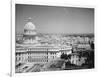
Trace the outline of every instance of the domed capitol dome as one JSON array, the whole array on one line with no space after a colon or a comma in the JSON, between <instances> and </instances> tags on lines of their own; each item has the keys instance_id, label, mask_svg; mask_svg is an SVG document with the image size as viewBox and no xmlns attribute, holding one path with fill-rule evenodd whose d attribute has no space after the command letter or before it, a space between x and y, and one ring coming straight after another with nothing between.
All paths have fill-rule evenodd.
<instances>
[{"instance_id":1,"label":"domed capitol dome","mask_svg":"<svg viewBox=\"0 0 100 77\"><path fill-rule=\"evenodd\" d=\"M35 30L35 25L30 21L31 19L31 17L29 17L28 22L25 24L24 29L29 30Z\"/></svg>"},{"instance_id":2,"label":"domed capitol dome","mask_svg":"<svg viewBox=\"0 0 100 77\"><path fill-rule=\"evenodd\" d=\"M24 29L24 34L27 35L35 35L36 34L36 30L35 26L31 21L31 17L29 17L28 20L29 21L25 24Z\"/></svg>"}]
</instances>

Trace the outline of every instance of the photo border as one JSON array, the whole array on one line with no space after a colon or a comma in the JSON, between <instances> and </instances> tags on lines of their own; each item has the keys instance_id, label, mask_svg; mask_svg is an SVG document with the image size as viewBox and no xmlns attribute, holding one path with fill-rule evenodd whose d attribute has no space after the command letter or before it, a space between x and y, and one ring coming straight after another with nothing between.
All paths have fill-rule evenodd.
<instances>
[{"instance_id":1,"label":"photo border","mask_svg":"<svg viewBox=\"0 0 100 77\"><path fill-rule=\"evenodd\" d=\"M16 37L15 32L15 16L16 18L15 13L16 13L15 10L16 10L15 7L16 9L15 5L18 4L22 4L35 5L39 5L52 6L56 6L69 7L84 8L94 8L94 14L95 12L95 8L97 7L89 5L83 5L73 4L69 3L71 4L67 3L69 4L63 2L59 3L61 2L55 2L57 3L53 2L49 3L51 2L41 2L31 1L33 0L29 1L17 1L13 0L11 3L11 15L12 13L11 18L11 31L12 29L11 34L11 76L14 77L20 77L18 76L23 77L28 77L26 76L30 77L29 76L31 77L36 76L40 74L41 75L39 76L44 75L48 76L48 73L51 74L59 73L64 74L65 72L68 73L72 74L73 73L77 73L86 72L91 72L89 71L93 72L96 71L96 60L95 63L95 68L93 69L86 69L78 70L79 71L77 72L77 70L70 70L66 71L67 70L59 71L49 71L51 72L47 71L45 72L41 72L27 73L15 73L15 35ZM94 26L94 36L95 34L95 24ZM94 21L95 23L95 19L94 17ZM96 57L96 52L95 55Z\"/></svg>"}]
</instances>

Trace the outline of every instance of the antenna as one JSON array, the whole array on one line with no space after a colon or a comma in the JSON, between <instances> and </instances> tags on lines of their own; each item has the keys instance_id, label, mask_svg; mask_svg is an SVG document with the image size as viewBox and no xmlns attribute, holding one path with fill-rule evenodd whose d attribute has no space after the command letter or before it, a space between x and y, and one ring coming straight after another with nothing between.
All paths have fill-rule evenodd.
<instances>
[{"instance_id":1,"label":"antenna","mask_svg":"<svg viewBox=\"0 0 100 77\"><path fill-rule=\"evenodd\" d=\"M31 21L32 18L30 17L29 16L28 21Z\"/></svg>"}]
</instances>

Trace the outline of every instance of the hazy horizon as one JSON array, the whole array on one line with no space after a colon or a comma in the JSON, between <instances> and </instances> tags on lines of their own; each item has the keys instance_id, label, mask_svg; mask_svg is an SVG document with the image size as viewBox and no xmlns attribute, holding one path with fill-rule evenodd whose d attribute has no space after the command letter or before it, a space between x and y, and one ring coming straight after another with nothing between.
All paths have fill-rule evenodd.
<instances>
[{"instance_id":1,"label":"hazy horizon","mask_svg":"<svg viewBox=\"0 0 100 77\"><path fill-rule=\"evenodd\" d=\"M27 19L30 17L32 18L31 20L32 22L36 27L37 32L40 33L44 33L57 34L61 33L68 34L87 34L92 33L93 35L94 31L94 9L92 8L82 8L66 7L60 7L50 6L34 5L29 5L17 4L16 7L16 18L15 22L16 28L16 33L23 33L25 24L27 23Z\"/></svg>"}]
</instances>

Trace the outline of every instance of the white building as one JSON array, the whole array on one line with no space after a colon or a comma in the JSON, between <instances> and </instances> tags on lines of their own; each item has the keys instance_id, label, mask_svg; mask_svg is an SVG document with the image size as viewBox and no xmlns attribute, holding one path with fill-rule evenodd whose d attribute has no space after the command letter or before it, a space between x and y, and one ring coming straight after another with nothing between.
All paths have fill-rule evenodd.
<instances>
[{"instance_id":1,"label":"white building","mask_svg":"<svg viewBox=\"0 0 100 77\"><path fill-rule=\"evenodd\" d=\"M24 41L23 44L16 44L16 63L21 63L19 62L24 63L30 62L37 63L46 63L52 60L57 58L58 56L59 58L62 53L68 54L72 53L71 52L72 47L70 46L55 46L57 47L50 45L45 45L39 44L38 39L38 37L36 32L35 25L30 21L30 17L29 20L24 27L24 31L23 38Z\"/></svg>"},{"instance_id":2,"label":"white building","mask_svg":"<svg viewBox=\"0 0 100 77\"><path fill-rule=\"evenodd\" d=\"M76 64L74 65L80 66L85 63L86 57L83 57L79 58L79 54L78 53L75 53L71 54L71 59L70 60L71 64Z\"/></svg>"}]
</instances>

